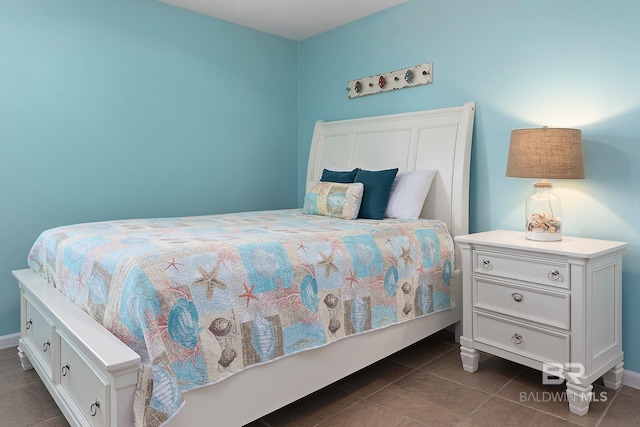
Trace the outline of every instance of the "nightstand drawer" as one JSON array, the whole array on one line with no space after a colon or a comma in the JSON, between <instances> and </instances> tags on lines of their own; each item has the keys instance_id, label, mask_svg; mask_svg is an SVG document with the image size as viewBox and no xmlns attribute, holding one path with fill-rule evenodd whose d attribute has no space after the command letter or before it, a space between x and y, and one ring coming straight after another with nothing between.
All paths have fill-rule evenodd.
<instances>
[{"instance_id":1,"label":"nightstand drawer","mask_svg":"<svg viewBox=\"0 0 640 427\"><path fill-rule=\"evenodd\" d=\"M566 293L536 289L504 282L487 280L478 277L474 282L474 307L497 312L520 318L527 321L533 321L547 325L570 330L570 295Z\"/></svg>"},{"instance_id":2,"label":"nightstand drawer","mask_svg":"<svg viewBox=\"0 0 640 427\"><path fill-rule=\"evenodd\" d=\"M511 278L552 286L570 289L570 271L568 263L558 262L542 258L531 258L503 253L498 253L483 251L474 251L474 272L505 278Z\"/></svg>"},{"instance_id":3,"label":"nightstand drawer","mask_svg":"<svg viewBox=\"0 0 640 427\"><path fill-rule=\"evenodd\" d=\"M542 362L567 363L570 359L570 336L568 335L499 317L479 312L474 312L474 324L476 328L474 332L474 340L489 345Z\"/></svg>"}]
</instances>

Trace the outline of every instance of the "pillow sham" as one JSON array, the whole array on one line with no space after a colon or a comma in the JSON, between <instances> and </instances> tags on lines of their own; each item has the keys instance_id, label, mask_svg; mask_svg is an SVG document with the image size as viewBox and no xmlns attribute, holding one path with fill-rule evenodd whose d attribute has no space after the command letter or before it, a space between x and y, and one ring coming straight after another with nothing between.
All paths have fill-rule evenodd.
<instances>
[{"instance_id":1,"label":"pillow sham","mask_svg":"<svg viewBox=\"0 0 640 427\"><path fill-rule=\"evenodd\" d=\"M360 218L375 219L383 219L389 198L391 186L398 172L398 168L376 171L371 171L360 169L356 171L355 182L361 182L364 186L364 192L359 215Z\"/></svg>"},{"instance_id":2,"label":"pillow sham","mask_svg":"<svg viewBox=\"0 0 640 427\"><path fill-rule=\"evenodd\" d=\"M364 188L363 183L347 183L325 182L310 182L309 190L304 197L303 213L307 214L327 216L353 220L357 218L361 207Z\"/></svg>"},{"instance_id":3,"label":"pillow sham","mask_svg":"<svg viewBox=\"0 0 640 427\"><path fill-rule=\"evenodd\" d=\"M340 171L325 169L323 171L320 181L328 182L347 183L353 183L358 170L360 170L356 168L350 171Z\"/></svg>"},{"instance_id":4,"label":"pillow sham","mask_svg":"<svg viewBox=\"0 0 640 427\"><path fill-rule=\"evenodd\" d=\"M351 171L351 168L339 165L335 163L326 163L324 167L324 169L329 169L327 170L343 172Z\"/></svg>"},{"instance_id":5,"label":"pillow sham","mask_svg":"<svg viewBox=\"0 0 640 427\"><path fill-rule=\"evenodd\" d=\"M389 218L410 219L414 220L419 218L421 212L433 180L437 173L435 170L420 170L407 172L398 173L392 184L389 198L384 217Z\"/></svg>"}]
</instances>

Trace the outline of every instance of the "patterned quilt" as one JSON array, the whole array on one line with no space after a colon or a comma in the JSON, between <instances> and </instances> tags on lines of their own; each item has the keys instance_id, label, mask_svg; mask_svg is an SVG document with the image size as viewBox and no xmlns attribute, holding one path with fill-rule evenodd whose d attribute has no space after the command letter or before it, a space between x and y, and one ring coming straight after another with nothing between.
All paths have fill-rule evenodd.
<instances>
[{"instance_id":1,"label":"patterned quilt","mask_svg":"<svg viewBox=\"0 0 640 427\"><path fill-rule=\"evenodd\" d=\"M29 265L140 355L142 360L134 406L136 425L157 426L168 420L183 404L182 392L221 380L248 367L375 328L379 328L452 307L449 291L453 261L453 242L444 224L438 221L364 220L353 221L303 214L298 209L178 218L129 220L81 224L47 230L37 239L29 255Z\"/></svg>"}]
</instances>

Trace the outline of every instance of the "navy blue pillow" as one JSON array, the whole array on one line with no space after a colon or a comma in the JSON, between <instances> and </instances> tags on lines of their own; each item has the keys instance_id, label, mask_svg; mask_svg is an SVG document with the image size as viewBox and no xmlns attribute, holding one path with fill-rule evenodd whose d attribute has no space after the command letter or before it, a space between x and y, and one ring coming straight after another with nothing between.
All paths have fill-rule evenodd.
<instances>
[{"instance_id":1,"label":"navy blue pillow","mask_svg":"<svg viewBox=\"0 0 640 427\"><path fill-rule=\"evenodd\" d=\"M335 171L324 169L321 177L320 181L328 182L345 183L353 183L357 172L359 171L359 168L356 168L351 171Z\"/></svg>"},{"instance_id":2,"label":"navy blue pillow","mask_svg":"<svg viewBox=\"0 0 640 427\"><path fill-rule=\"evenodd\" d=\"M361 182L364 186L364 192L361 206L359 214L359 218L376 219L383 219L388 202L392 184L397 174L398 168L385 170L373 171L359 169L356 174L354 182Z\"/></svg>"}]
</instances>

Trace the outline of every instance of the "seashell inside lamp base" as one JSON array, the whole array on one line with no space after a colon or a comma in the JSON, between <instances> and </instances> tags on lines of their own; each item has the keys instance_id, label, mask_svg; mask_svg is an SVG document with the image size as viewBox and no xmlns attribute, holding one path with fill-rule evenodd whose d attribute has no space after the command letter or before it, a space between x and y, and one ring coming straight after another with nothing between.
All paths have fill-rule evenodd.
<instances>
[{"instance_id":1,"label":"seashell inside lamp base","mask_svg":"<svg viewBox=\"0 0 640 427\"><path fill-rule=\"evenodd\" d=\"M562 240L562 235L561 218L559 217L553 216L547 213L533 213L528 216L526 222L526 238L530 240L543 241L558 241Z\"/></svg>"}]
</instances>

